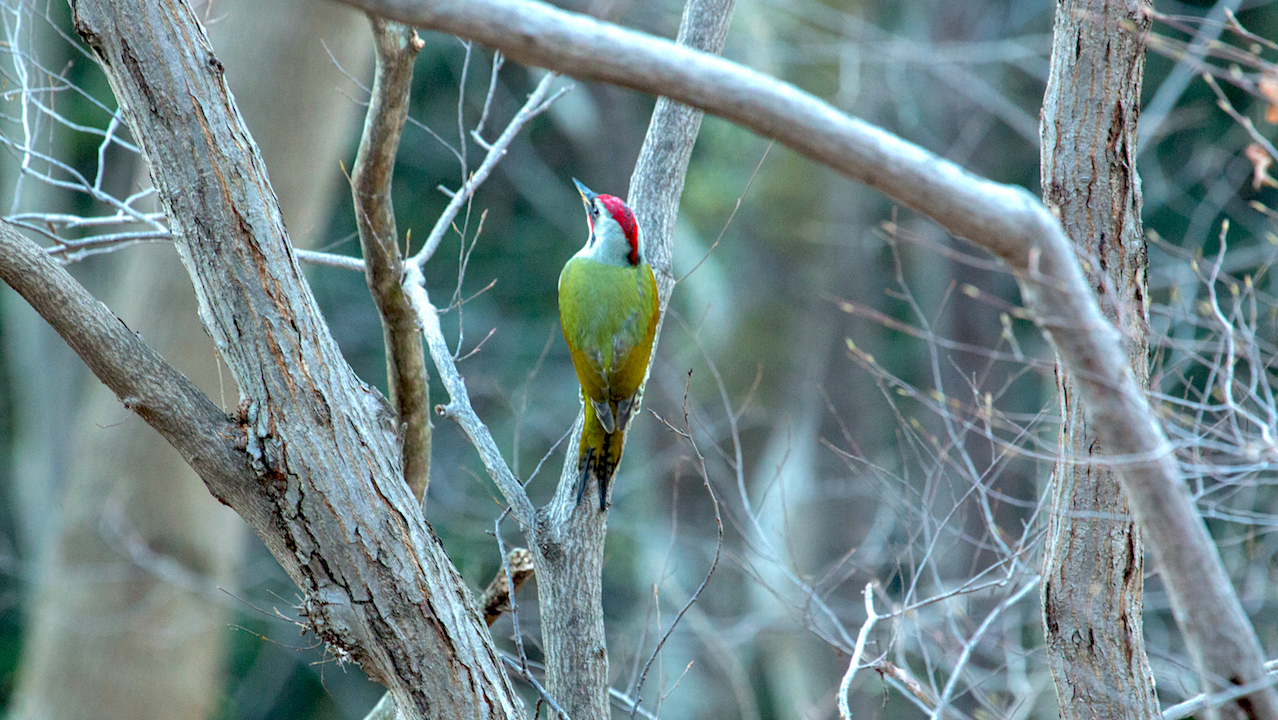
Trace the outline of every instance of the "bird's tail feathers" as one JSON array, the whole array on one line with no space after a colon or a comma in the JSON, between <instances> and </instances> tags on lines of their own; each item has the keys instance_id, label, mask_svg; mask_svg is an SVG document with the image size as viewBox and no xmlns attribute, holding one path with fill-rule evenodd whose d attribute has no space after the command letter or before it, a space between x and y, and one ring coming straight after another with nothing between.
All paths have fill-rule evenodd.
<instances>
[{"instance_id":1,"label":"bird's tail feathers","mask_svg":"<svg viewBox=\"0 0 1278 720\"><path fill-rule=\"evenodd\" d=\"M624 444L625 425L619 425L614 433L607 433L597 419L590 404L588 402L580 443L578 466L579 475L577 490L577 504L582 501L591 477L596 478L598 482L600 511L606 511L608 507L608 487L619 463Z\"/></svg>"}]
</instances>

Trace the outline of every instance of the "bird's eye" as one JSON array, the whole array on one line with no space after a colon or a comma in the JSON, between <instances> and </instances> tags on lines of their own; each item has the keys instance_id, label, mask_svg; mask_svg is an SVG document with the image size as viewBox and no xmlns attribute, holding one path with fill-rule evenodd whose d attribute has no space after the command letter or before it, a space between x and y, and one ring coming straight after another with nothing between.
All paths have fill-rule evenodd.
<instances>
[{"instance_id":1,"label":"bird's eye","mask_svg":"<svg viewBox=\"0 0 1278 720\"><path fill-rule=\"evenodd\" d=\"M592 204L591 208L591 212L594 217L598 217L599 215L599 210L597 206Z\"/></svg>"}]
</instances>

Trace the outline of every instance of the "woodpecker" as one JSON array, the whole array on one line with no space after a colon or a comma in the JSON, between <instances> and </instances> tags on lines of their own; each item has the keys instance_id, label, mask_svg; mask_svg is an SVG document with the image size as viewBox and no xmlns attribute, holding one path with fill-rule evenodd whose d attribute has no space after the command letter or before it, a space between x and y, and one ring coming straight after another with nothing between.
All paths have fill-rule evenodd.
<instances>
[{"instance_id":1,"label":"woodpecker","mask_svg":"<svg viewBox=\"0 0 1278 720\"><path fill-rule=\"evenodd\" d=\"M583 395L584 417L578 460L577 503L581 502L591 476L597 478L601 512L608 508L607 488L622 454L626 428L636 410L641 386L646 376L659 317L657 289L643 239L631 210L619 197L594 193L574 178L586 210L589 235L583 247L565 264L558 282L560 321Z\"/></svg>"}]
</instances>

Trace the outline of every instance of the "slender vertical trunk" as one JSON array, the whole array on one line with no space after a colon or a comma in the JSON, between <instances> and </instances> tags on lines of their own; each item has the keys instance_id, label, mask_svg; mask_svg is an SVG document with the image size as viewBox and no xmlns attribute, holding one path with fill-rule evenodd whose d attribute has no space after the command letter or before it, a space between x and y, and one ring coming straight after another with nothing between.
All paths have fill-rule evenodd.
<instances>
[{"instance_id":1,"label":"slender vertical trunk","mask_svg":"<svg viewBox=\"0 0 1278 720\"><path fill-rule=\"evenodd\" d=\"M1135 140L1144 63L1143 33L1148 27L1147 0L1059 0L1057 8L1051 69L1042 114L1042 185L1045 204L1057 211L1101 300L1102 311L1122 329L1133 371L1141 386L1148 386L1148 329L1145 278L1146 254L1140 214L1141 192L1135 165ZM1143 542L1114 472L1096 461L1103 451L1087 421L1072 378L1057 364L1062 419L1059 460L1051 481L1051 510L1042 584L1042 605L1046 646L1063 718L1157 718L1159 713L1142 633Z\"/></svg>"},{"instance_id":2,"label":"slender vertical trunk","mask_svg":"<svg viewBox=\"0 0 1278 720\"><path fill-rule=\"evenodd\" d=\"M607 649L602 613L602 566L607 514L590 510L590 503L575 503L575 461L568 459L554 500L538 512L537 527L528 529L529 549L533 552L546 663L546 689L573 720L604 720L609 717ZM656 275L663 316L674 284L671 272L672 236L689 159L700 128L702 112L661 97L657 102L632 176L628 198L648 244L649 258ZM679 44L717 54L723 46L736 0L687 0L678 36ZM566 449L567 459L576 457L576 443L571 440ZM570 437L577 438L580 424L574 426Z\"/></svg>"}]
</instances>

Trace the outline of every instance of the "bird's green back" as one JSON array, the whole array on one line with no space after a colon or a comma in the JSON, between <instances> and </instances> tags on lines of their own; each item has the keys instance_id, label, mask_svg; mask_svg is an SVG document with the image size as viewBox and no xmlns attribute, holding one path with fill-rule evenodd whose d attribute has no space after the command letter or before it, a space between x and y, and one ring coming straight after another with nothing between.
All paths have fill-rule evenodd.
<instances>
[{"instance_id":1,"label":"bird's green back","mask_svg":"<svg viewBox=\"0 0 1278 720\"><path fill-rule=\"evenodd\" d=\"M561 322L565 336L573 352L575 366L584 361L603 384L611 385L609 395L623 398L636 391L646 371L657 318L657 294L652 268L644 262L636 266L615 266L579 256L569 259L559 278L559 298ZM636 348L642 348L641 353L631 353ZM578 366L579 377L584 368Z\"/></svg>"}]
</instances>

